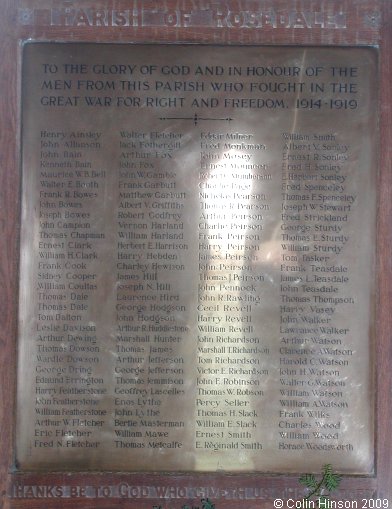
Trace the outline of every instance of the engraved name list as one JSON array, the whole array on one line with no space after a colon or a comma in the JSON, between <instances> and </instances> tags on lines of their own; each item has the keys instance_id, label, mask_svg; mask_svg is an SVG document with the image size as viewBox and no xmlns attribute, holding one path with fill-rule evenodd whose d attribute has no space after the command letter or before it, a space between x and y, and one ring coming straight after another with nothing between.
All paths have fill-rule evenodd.
<instances>
[{"instance_id":1,"label":"engraved name list","mask_svg":"<svg viewBox=\"0 0 392 509\"><path fill-rule=\"evenodd\" d=\"M18 384L17 459L20 469L160 471L298 472L304 457L308 469L319 469L321 459L349 473L370 473L373 468L373 404L374 264L377 155L374 75L377 55L371 49L162 46L42 43L25 45L23 72L23 167Z\"/></svg>"}]
</instances>

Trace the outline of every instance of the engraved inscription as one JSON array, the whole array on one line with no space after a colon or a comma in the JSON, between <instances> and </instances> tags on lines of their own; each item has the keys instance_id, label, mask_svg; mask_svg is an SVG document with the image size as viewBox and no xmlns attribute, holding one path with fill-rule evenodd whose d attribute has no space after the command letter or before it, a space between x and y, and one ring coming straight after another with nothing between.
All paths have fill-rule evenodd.
<instances>
[{"instance_id":1,"label":"engraved inscription","mask_svg":"<svg viewBox=\"0 0 392 509\"><path fill-rule=\"evenodd\" d=\"M374 73L377 65L374 51L369 49L275 48L234 47L134 46L41 43L25 45L23 87L23 191L19 333L17 457L21 469L164 471L302 472L304 456L309 470L318 468L320 454L342 471L365 474L373 470L373 396L372 385L376 165L377 157ZM221 13L218 23L227 23L231 13ZM98 491L85 496L100 497Z\"/></svg>"},{"instance_id":2,"label":"engraved inscription","mask_svg":"<svg viewBox=\"0 0 392 509\"><path fill-rule=\"evenodd\" d=\"M18 20L21 25L33 25L38 22L42 25L74 27L147 27L156 26L184 28L205 26L215 28L281 29L312 29L316 30L331 29L347 29L347 14L343 11L327 11L289 10L268 8L264 10L234 10L223 6L219 7L207 7L201 10L193 9L163 9L152 11L143 8L123 9L108 9L91 7L83 8L77 8L71 7L44 9L18 8ZM367 25L376 26L375 20L377 16L370 14L365 21Z\"/></svg>"}]
</instances>

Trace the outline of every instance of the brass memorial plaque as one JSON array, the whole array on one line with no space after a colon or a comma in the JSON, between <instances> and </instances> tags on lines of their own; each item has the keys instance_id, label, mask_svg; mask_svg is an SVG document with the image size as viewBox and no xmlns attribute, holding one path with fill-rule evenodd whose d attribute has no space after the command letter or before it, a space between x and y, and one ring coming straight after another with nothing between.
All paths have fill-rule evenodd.
<instances>
[{"instance_id":1,"label":"brass memorial plaque","mask_svg":"<svg viewBox=\"0 0 392 509\"><path fill-rule=\"evenodd\" d=\"M286 473L315 470L327 462L345 473L373 473L374 447L373 354L375 293L374 280L377 156L377 50L367 48L269 47L31 43L24 46L22 85L22 205L18 365L17 466L23 470L97 471L260 472Z\"/></svg>"}]
</instances>

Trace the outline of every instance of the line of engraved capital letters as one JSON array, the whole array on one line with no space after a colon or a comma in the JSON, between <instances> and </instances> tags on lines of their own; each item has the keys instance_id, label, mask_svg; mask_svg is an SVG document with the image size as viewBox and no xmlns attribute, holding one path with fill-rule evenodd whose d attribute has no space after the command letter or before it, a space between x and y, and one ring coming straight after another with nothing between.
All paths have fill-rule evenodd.
<instances>
[{"instance_id":1,"label":"line of engraved capital letters","mask_svg":"<svg viewBox=\"0 0 392 509\"><path fill-rule=\"evenodd\" d=\"M81 8L75 7L69 2L63 7L59 8L41 9L23 8L19 9L18 21L20 25L62 26L103 28L108 27L134 27L161 26L171 28L184 28L202 26L215 28L252 29L347 29L347 13L340 11L332 13L321 11L317 12L302 10L276 10L272 8L264 10L230 10L223 7L187 10L182 9L150 10L141 8L123 9L101 9L93 7Z\"/></svg>"}]
</instances>

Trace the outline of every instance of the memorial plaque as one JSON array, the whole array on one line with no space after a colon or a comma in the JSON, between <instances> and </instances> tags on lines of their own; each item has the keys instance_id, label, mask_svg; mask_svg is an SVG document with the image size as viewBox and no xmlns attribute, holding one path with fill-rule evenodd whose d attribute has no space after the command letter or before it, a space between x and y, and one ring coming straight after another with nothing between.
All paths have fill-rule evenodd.
<instances>
[{"instance_id":1,"label":"memorial plaque","mask_svg":"<svg viewBox=\"0 0 392 509\"><path fill-rule=\"evenodd\" d=\"M366 48L289 47L33 43L24 45L22 83L22 209L16 446L18 467L23 470L79 471L278 472L293 473L319 469L320 459L349 474L372 474L374 467L374 338L377 146L377 50Z\"/></svg>"}]
</instances>

